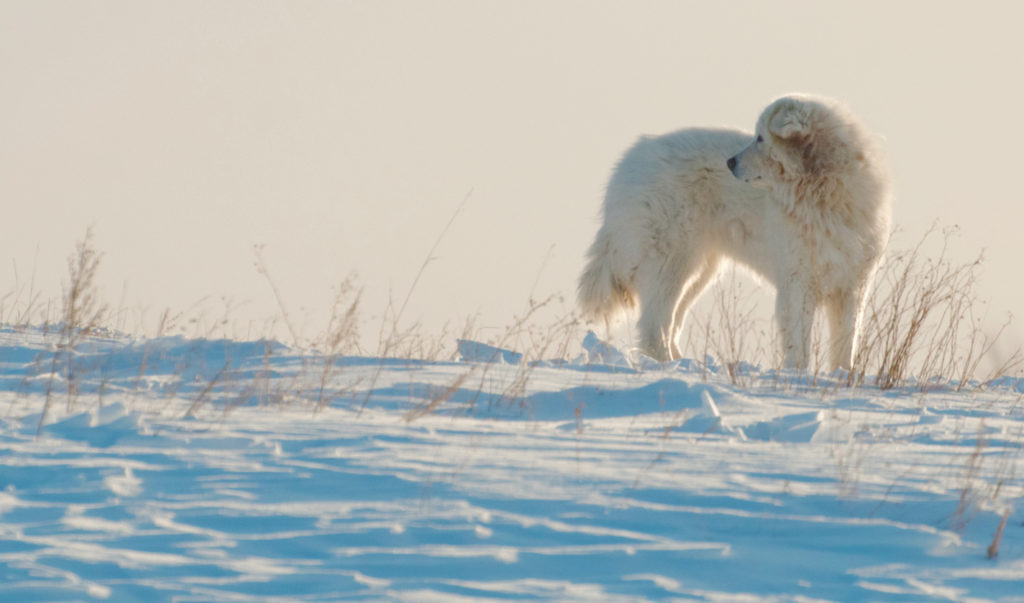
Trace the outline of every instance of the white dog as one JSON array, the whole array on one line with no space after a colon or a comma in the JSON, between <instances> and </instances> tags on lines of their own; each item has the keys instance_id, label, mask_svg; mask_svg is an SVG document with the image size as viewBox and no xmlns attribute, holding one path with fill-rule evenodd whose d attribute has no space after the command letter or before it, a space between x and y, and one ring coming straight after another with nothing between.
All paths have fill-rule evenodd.
<instances>
[{"instance_id":1,"label":"white dog","mask_svg":"<svg viewBox=\"0 0 1024 603\"><path fill-rule=\"evenodd\" d=\"M832 100L793 94L774 101L761 114L754 134L724 129L687 129L657 137L642 137L623 157L610 179L603 208L603 223L588 253L588 262L579 282L579 304L588 317L610 319L622 309L640 304L639 327L643 351L662 361L681 356L676 342L687 310L717 274L724 258L747 266L776 287L776 314L786 367L806 370L809 362L811 331L816 307L825 306L831 337L829 350L832 368L851 368L864 298L888 237L890 214L887 170L872 138L847 110Z\"/></svg>"}]
</instances>

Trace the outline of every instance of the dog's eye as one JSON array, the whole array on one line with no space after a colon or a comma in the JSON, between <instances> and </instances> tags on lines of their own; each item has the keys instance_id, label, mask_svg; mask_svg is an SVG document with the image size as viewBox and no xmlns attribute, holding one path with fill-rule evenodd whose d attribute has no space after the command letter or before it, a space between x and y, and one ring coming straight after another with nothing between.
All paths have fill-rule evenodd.
<instances>
[{"instance_id":1,"label":"dog's eye","mask_svg":"<svg viewBox=\"0 0 1024 603\"><path fill-rule=\"evenodd\" d=\"M758 135L756 139L757 144L758 143L762 143L763 141L763 137L760 135Z\"/></svg>"}]
</instances>

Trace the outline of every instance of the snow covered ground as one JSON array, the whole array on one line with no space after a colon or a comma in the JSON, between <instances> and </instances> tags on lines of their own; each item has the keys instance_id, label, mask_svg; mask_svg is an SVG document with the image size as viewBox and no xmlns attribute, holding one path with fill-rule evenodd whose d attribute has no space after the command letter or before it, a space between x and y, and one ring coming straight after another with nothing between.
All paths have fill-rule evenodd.
<instances>
[{"instance_id":1,"label":"snow covered ground","mask_svg":"<svg viewBox=\"0 0 1024 603\"><path fill-rule=\"evenodd\" d=\"M350 357L330 358L269 342L88 337L71 356L54 352L58 337L38 330L1 329L0 351L0 601L331 601L351 599L460 600L537 598L571 600L1024 600L1023 382L1012 380L959 392L936 384L932 391L837 387L827 379L809 383L790 375L755 371L742 388L688 360L634 371L614 349L588 337L589 358L526 364L514 353L464 341L459 362Z\"/></svg>"}]
</instances>

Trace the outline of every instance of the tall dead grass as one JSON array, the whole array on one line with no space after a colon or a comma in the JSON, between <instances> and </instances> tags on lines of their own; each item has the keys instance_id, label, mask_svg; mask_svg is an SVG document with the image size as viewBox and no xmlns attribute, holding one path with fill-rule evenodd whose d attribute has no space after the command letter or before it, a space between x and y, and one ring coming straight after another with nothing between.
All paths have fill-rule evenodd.
<instances>
[{"instance_id":1,"label":"tall dead grass","mask_svg":"<svg viewBox=\"0 0 1024 603\"><path fill-rule=\"evenodd\" d=\"M66 408L70 411L74 405L78 390L76 359L76 348L83 339L101 328L108 314L109 307L100 300L96 280L97 271L102 257L94 248L92 230L90 226L82 240L76 246L76 251L67 259L68 275L64 288L58 341L51 359L51 365L46 387L44 407L41 412L37 430L41 429L51 408L58 380L63 381L66 397Z\"/></svg>"},{"instance_id":2,"label":"tall dead grass","mask_svg":"<svg viewBox=\"0 0 1024 603\"><path fill-rule=\"evenodd\" d=\"M891 252L877 274L875 287L864 308L859 349L845 383L850 386L873 385L881 389L985 386L990 380L1019 369L1024 361L1020 349L993 361L1010 318L995 330L986 330L985 305L978 301L976 290L983 259L980 255L964 264L953 261L948 250L955 230L931 230L912 248ZM458 341L470 339L519 353L516 374L500 398L508 402L522 397L540 360L568 359L581 342L581 322L573 310L558 312L556 306L565 301L553 296L539 301L531 298L525 311L487 337L472 318L459 328L445 327L440 334L427 333L419 323L406 324L402 320L418 283L452 220L430 250L402 303L396 308L389 306L379 317L376 357L422 361L450 360L458 357ZM777 367L780 361L772 321L761 314L755 288L734 272L727 273L713 288L711 313L693 315L687 346L708 373L714 357L729 380L737 386L751 386L760 376L758 361ZM363 355L360 336L366 325L363 315L362 289L353 275L338 285L326 329L313 338L303 339L291 319L281 290L274 284L260 248L256 248L256 268L269 283L294 346L317 352L308 362L305 379L294 392L268 392L264 399L310 399L318 409L360 391L366 405L373 393L378 377L364 374L357 383L342 378L345 356ZM76 349L84 337L101 329L110 317L109 306L101 301L96 278L102 255L95 249L91 228L67 261L67 278L60 304L60 317L51 324L58 339L52 356L40 426L45 421L58 395L63 395L70 410L78 393ZM24 311L9 310L3 315L28 324L31 309L44 306L30 281ZM481 362L475 358L481 390L493 366L507 361ZM188 322L178 314L163 314L158 336L168 330L167 324ZM817 335L812 358L824 359L825 339ZM197 407L209 402L215 395L212 384L198 395ZM925 250L938 239L938 255L927 258ZM145 357L138 377L145 372ZM547 323L541 316L555 316Z\"/></svg>"},{"instance_id":3,"label":"tall dead grass","mask_svg":"<svg viewBox=\"0 0 1024 603\"><path fill-rule=\"evenodd\" d=\"M868 298L862 318L860 342L848 382L857 385L870 382L882 389L913 385L923 391L930 388L953 386L957 391L971 384L983 384L1019 368L1023 359L1020 348L1000 359L990 357L1013 317L1008 317L994 333L986 330L987 317L984 304L978 299L976 288L983 261L981 253L971 261L959 264L949 257L949 248L955 229L938 230L933 226L913 248L891 252L876 275L874 293ZM924 257L923 250L936 237L940 237L939 253L934 257ZM978 374L981 363L988 358L992 367L986 375Z\"/></svg>"}]
</instances>

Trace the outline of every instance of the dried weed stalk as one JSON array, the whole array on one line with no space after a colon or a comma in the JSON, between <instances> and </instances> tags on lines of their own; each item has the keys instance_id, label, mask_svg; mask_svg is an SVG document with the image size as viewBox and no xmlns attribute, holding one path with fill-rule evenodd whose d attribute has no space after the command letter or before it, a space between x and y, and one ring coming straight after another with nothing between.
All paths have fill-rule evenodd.
<instances>
[{"instance_id":1,"label":"dried weed stalk","mask_svg":"<svg viewBox=\"0 0 1024 603\"><path fill-rule=\"evenodd\" d=\"M327 330L316 344L323 355L323 362L319 377L319 388L316 405L317 410L322 410L329 402L328 385L338 370L338 359L346 354L359 351L359 312L362 290L355 285L355 275L350 275L339 287L336 294Z\"/></svg>"},{"instance_id":2,"label":"dried weed stalk","mask_svg":"<svg viewBox=\"0 0 1024 603\"><path fill-rule=\"evenodd\" d=\"M98 297L96 278L101 256L94 248L91 227L86 230L84 238L76 246L76 251L68 259L68 281L65 285L62 301L62 309L58 343L52 357L44 404L37 427L37 435L41 431L52 405L58 371L63 370L61 377L66 386L66 406L69 411L73 408L78 389L75 362L76 348L85 337L100 329L109 307Z\"/></svg>"},{"instance_id":3,"label":"dried weed stalk","mask_svg":"<svg viewBox=\"0 0 1024 603\"><path fill-rule=\"evenodd\" d=\"M975 290L983 259L981 255L968 263L956 264L948 256L950 240L956 229L943 229L940 253L936 258L922 258L922 248L936 232L933 226L912 249L890 254L877 275L874 294L869 297L862 320L860 344L849 378L850 385L863 383L868 375L875 375L874 382L880 389L889 389L915 381L922 391L931 387L951 384L958 390L971 383L982 360L991 353L1009 321L991 336L984 332L984 315L978 315L979 304ZM995 378L1021 364L1022 357L1019 350L1009 356L990 378Z\"/></svg>"}]
</instances>

